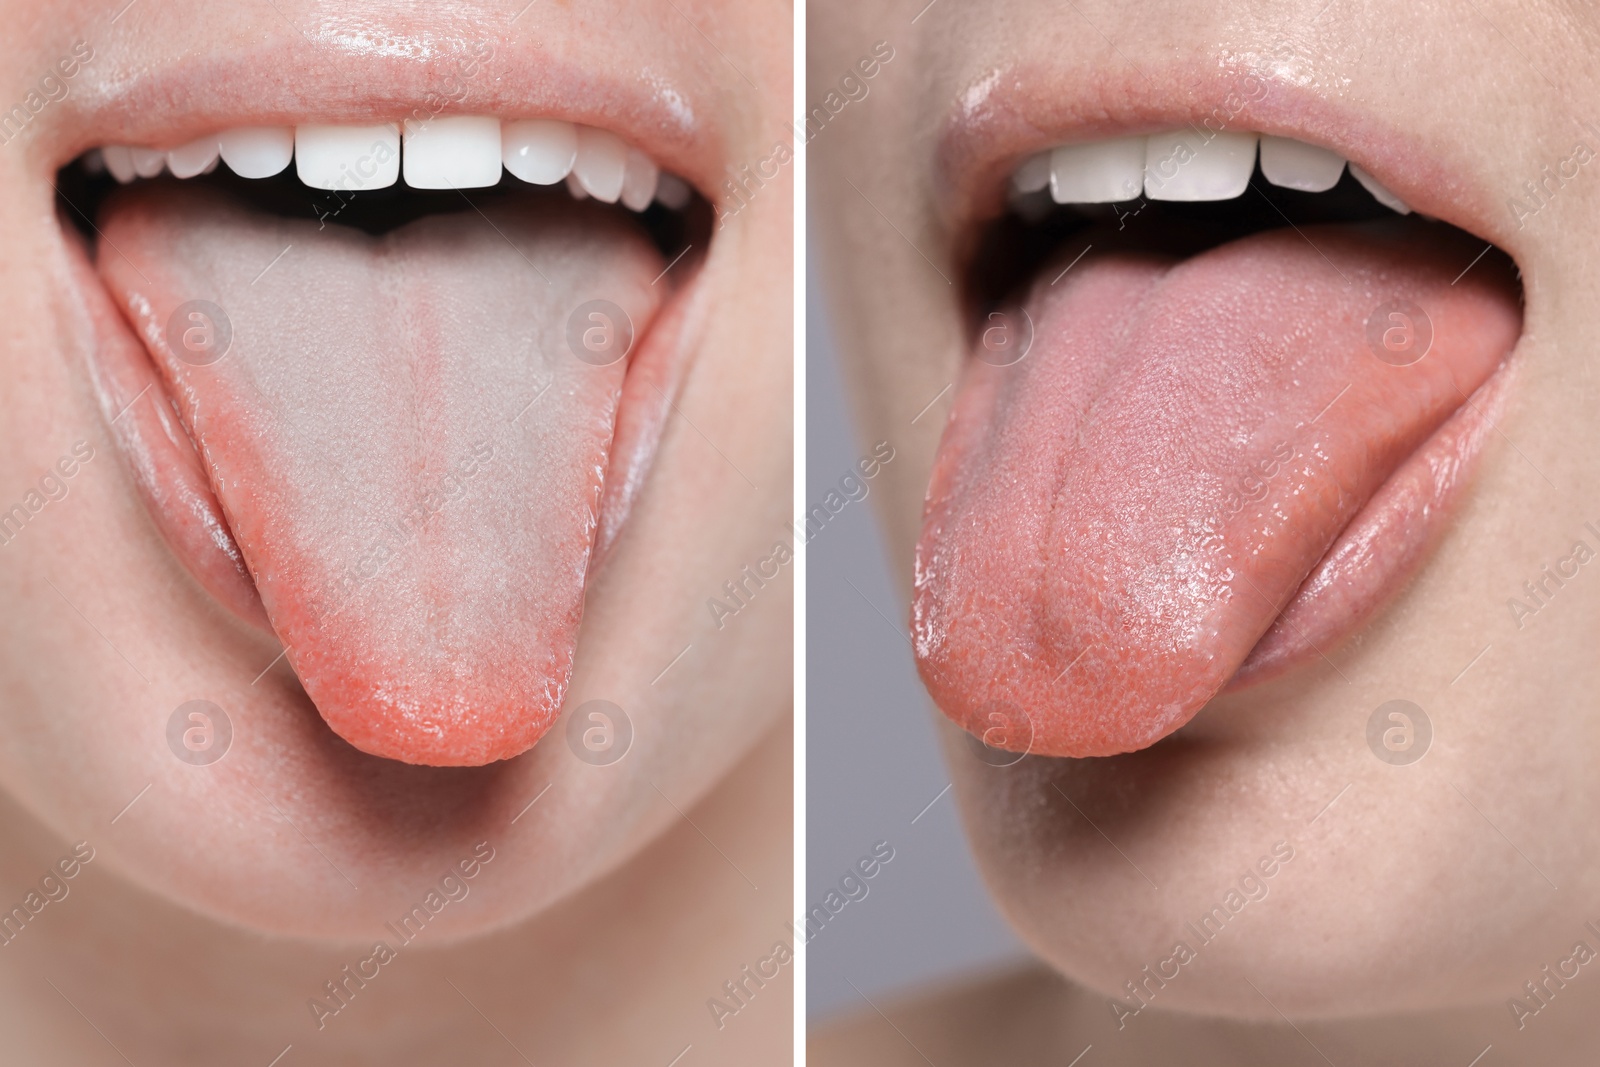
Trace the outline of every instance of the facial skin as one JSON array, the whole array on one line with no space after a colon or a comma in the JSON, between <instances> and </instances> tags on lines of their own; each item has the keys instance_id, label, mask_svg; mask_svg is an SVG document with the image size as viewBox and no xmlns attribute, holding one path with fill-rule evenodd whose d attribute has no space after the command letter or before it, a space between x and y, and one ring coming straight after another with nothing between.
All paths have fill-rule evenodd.
<instances>
[{"instance_id":1,"label":"facial skin","mask_svg":"<svg viewBox=\"0 0 1600 1067\"><path fill-rule=\"evenodd\" d=\"M279 657L280 645L221 609L178 563L141 502L89 384L75 242L51 205L55 171L96 144L177 142L256 107L336 121L389 121L450 75L449 56L487 39L501 64L458 108L466 113L577 114L620 131L675 117L654 150L724 213L723 172L767 155L789 109L791 27L780 13L735 5L643 3L599 15L560 5L364 5L358 14L314 3L243 5L6 4L2 100L19 102L78 40L94 52L21 136L0 148L0 305L9 324L0 345L0 500L20 499L80 440L93 456L0 553L0 684L7 725L0 748L7 826L0 880L9 908L78 840L95 851L65 900L49 905L0 956L5 1030L38 1058L89 1061L108 1052L85 1019L136 1062L268 1061L290 1042L300 1062L438 1062L443 1049L466 1062L669 1060L690 1042L705 1062L776 1061L789 1046L787 977L719 1031L704 1006L742 966L767 956L788 910L790 584L784 575L718 628L706 601L783 536L790 480L791 191L785 173L715 227L691 286L701 306L687 371L626 526L589 586L566 707L601 698L626 709L634 741L621 762L597 767L573 757L562 720L525 756L484 767L416 767L360 753L331 733ZM360 998L318 1030L306 1003L482 842L494 858ZM198 768L175 760L165 733L174 708L199 698L225 709L234 735L224 760Z\"/></svg>"},{"instance_id":2,"label":"facial skin","mask_svg":"<svg viewBox=\"0 0 1600 1067\"><path fill-rule=\"evenodd\" d=\"M1054 144L1176 126L1213 108L1227 78L1249 68L1269 72L1267 96L1238 125L1342 147L1414 206L1498 245L1518 262L1527 305L1510 394L1465 506L1419 577L1353 642L1273 683L1216 698L1187 728L1139 753L1084 761L1029 758L1002 770L975 758L968 737L939 717L956 793L975 852L997 902L1036 952L1074 986L1034 974L1007 1003L1011 1027L1068 1059L1092 1039L1100 1062L1133 1062L1158 1050L1253 1063L1263 1034L1163 1011L1278 1025L1281 1056L1310 1053L1281 1017L1323 1021L1314 1032L1383 1063L1470 1059L1488 1043L1545 1062L1569 1062L1580 1045L1585 979L1577 979L1520 1030L1505 1002L1586 940L1600 878L1593 855L1597 741L1592 712L1600 596L1580 578L1519 627L1506 602L1570 547L1594 513L1592 314L1600 185L1585 174L1520 223L1506 201L1593 133L1575 122L1597 90L1586 45L1600 25L1564 5L1446 4L1080 4L898 5L886 12L826 0L812 7L810 84L830 82L881 39L897 52L864 102L854 103L813 140L814 210L831 310L866 439L891 438L908 461L890 469L880 501L906 592L932 458L974 331L958 300L963 241L1000 207L1003 180L1023 157ZM1172 952L1174 942L1280 840L1295 856L1197 959L1120 1032L1106 1000ZM1419 703L1433 724L1433 744L1422 762L1398 768L1375 759L1364 738L1369 714L1396 697ZM919 1018L929 1047L996 1049L982 988L943 999ZM1353 1016L1422 1012L1406 1044ZM898 1038L869 1039L865 1023L856 1036L894 1063L907 1052Z\"/></svg>"}]
</instances>

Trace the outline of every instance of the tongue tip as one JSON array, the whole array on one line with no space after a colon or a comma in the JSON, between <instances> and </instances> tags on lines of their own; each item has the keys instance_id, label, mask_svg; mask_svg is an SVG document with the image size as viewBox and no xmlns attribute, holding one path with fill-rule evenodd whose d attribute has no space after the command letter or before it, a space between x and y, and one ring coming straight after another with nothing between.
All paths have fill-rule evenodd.
<instances>
[{"instance_id":1,"label":"tongue tip","mask_svg":"<svg viewBox=\"0 0 1600 1067\"><path fill-rule=\"evenodd\" d=\"M1111 656L1092 646L1079 653L1017 662L1006 659L976 633L946 633L944 641L919 643L916 659L920 677L942 714L989 748L1051 758L1107 757L1132 753L1152 746L1190 722L1225 686L1237 664L1198 649L1166 651L1123 649Z\"/></svg>"},{"instance_id":2,"label":"tongue tip","mask_svg":"<svg viewBox=\"0 0 1600 1067\"><path fill-rule=\"evenodd\" d=\"M457 664L458 670L412 661L407 667L391 662L388 669L343 659L339 645L330 648L311 647L304 656L293 650L288 657L307 695L330 730L363 753L410 764L443 767L475 767L513 758L527 752L543 737L558 718L566 687L565 671L552 663L550 678L536 678L514 664L486 661Z\"/></svg>"},{"instance_id":3,"label":"tongue tip","mask_svg":"<svg viewBox=\"0 0 1600 1067\"><path fill-rule=\"evenodd\" d=\"M991 738L992 727L985 723L983 716L953 710L940 703L940 710L957 725L990 748L1048 758L1096 758L1129 754L1151 747L1187 724L1200 709L1180 705L1164 708L1150 716L1148 722L1107 724L1102 730L1081 722L1069 721L1068 716L1030 717L1029 726L1013 740Z\"/></svg>"},{"instance_id":4,"label":"tongue tip","mask_svg":"<svg viewBox=\"0 0 1600 1067\"><path fill-rule=\"evenodd\" d=\"M415 765L443 767L477 767L517 757L532 748L547 733L555 718L554 712L517 707L501 712L491 707L474 719L449 720L446 716L427 718L389 706L356 705L327 709L318 703L318 708L329 728L354 747L367 754Z\"/></svg>"}]
</instances>

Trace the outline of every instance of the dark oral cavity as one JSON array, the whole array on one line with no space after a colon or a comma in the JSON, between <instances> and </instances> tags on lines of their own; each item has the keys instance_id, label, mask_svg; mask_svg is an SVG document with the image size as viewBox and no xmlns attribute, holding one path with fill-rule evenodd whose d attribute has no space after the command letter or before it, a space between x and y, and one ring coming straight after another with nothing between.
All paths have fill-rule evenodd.
<instances>
[{"instance_id":1,"label":"dark oral cavity","mask_svg":"<svg viewBox=\"0 0 1600 1067\"><path fill-rule=\"evenodd\" d=\"M627 361L616 348L578 357L568 339L574 313L588 301L608 300L631 319L635 355L658 307L661 257L637 231L598 205L543 202L423 217L381 237L253 212L212 190L165 187L127 189L108 203L100 218L99 270L159 374L163 390L139 403L174 404L181 421L167 418L152 464L180 462L188 437L228 529L264 610L308 696L334 731L365 752L416 763L472 766L518 755L536 742L558 715L569 678ZM178 312L189 301L208 301L226 316L232 342L214 363L203 346L178 356L169 337L209 323ZM164 520L169 539L209 537L198 503L185 521ZM137 382L137 370L101 354L119 390ZM227 602L225 566L200 581ZM140 414L152 433L162 417L153 411ZM580 314L577 331L605 326Z\"/></svg>"},{"instance_id":2,"label":"dark oral cavity","mask_svg":"<svg viewBox=\"0 0 1600 1067\"><path fill-rule=\"evenodd\" d=\"M1186 260L1135 253L1092 254L1052 285L1065 261L1043 271L1024 307L1034 328L1031 350L1011 367L970 360L936 460L918 552L913 621L920 672L941 709L957 723L999 745L1054 756L1108 755L1143 748L1181 727L1233 679L1262 678L1331 648L1421 564L1481 442L1489 382L1521 332L1517 287L1502 259L1490 259L1451 284L1481 246L1433 223L1408 222L1276 230L1232 241ZM1391 300L1424 309L1434 337L1425 357L1404 367L1378 357L1368 340L1368 319Z\"/></svg>"}]
</instances>

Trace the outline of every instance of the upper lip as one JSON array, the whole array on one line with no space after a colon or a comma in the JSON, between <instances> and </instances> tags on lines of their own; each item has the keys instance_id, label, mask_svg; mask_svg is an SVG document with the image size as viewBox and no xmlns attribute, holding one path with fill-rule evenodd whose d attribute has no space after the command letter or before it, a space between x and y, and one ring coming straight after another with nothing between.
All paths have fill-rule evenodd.
<instances>
[{"instance_id":1,"label":"upper lip","mask_svg":"<svg viewBox=\"0 0 1600 1067\"><path fill-rule=\"evenodd\" d=\"M1005 210L1005 183L1021 160L1059 144L1185 127L1224 120L1226 128L1290 137L1327 147L1364 168L1416 210L1483 237L1516 257L1522 243L1500 197L1482 181L1470 155L1454 146L1428 145L1381 115L1303 86L1270 62L1233 61L1219 66L1214 56L1106 67L1095 61L1073 64L1028 62L988 75L963 94L945 119L936 148L936 209L961 246L972 240L976 226Z\"/></svg>"},{"instance_id":2,"label":"upper lip","mask_svg":"<svg viewBox=\"0 0 1600 1067\"><path fill-rule=\"evenodd\" d=\"M709 98L721 91L700 64L675 61L675 51L654 45L646 56L618 57L630 47L609 36L575 33L554 47L542 36L500 23L450 24L448 36L421 26L385 29L387 48L375 47L372 39L334 25L305 34L270 11L247 31L251 45L183 56L177 49L139 58L137 77L103 77L113 65L133 66L114 50L114 39L87 38L97 55L57 107L68 119L41 125L30 148L38 166L51 173L85 150L109 143L171 148L208 133L239 126L397 122L422 107L429 114L488 114L504 118L551 117L611 130L702 191L713 190L726 158L726 143Z\"/></svg>"}]
</instances>

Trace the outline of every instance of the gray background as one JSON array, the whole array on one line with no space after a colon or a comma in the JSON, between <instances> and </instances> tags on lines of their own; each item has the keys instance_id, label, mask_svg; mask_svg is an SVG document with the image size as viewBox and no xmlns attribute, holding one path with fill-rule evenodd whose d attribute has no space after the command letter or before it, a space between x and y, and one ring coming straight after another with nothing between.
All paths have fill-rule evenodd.
<instances>
[{"instance_id":1,"label":"gray background","mask_svg":"<svg viewBox=\"0 0 1600 1067\"><path fill-rule=\"evenodd\" d=\"M966 846L949 792L920 813L950 783L940 758L930 716L936 714L917 677L900 604L870 495L848 505L808 542L808 731L807 910L818 903L878 840L890 843L895 856L868 885L868 895L848 904L809 941L808 1015L811 1019L868 1008L860 994L874 999L951 974L996 966L1022 958L1026 952L990 903ZM812 276L807 287L808 507L818 503L870 450L850 420L819 286Z\"/></svg>"}]
</instances>

